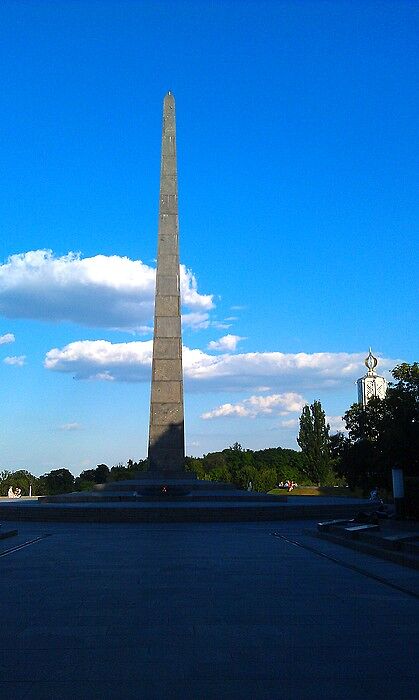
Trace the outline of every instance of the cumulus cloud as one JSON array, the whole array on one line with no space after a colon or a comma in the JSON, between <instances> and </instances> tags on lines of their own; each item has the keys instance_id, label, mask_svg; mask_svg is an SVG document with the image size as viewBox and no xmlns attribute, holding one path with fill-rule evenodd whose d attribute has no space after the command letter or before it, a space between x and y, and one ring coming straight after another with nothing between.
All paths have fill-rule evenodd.
<instances>
[{"instance_id":1,"label":"cumulus cloud","mask_svg":"<svg viewBox=\"0 0 419 700\"><path fill-rule=\"evenodd\" d=\"M356 379L364 373L363 361L365 353L299 353L261 352L215 355L209 354L197 349L185 349L185 375L191 383L198 384L202 389L206 388L226 390L244 390L266 384L282 391L312 391L318 389L331 389L343 386ZM397 360L381 358L380 363L381 372L396 365Z\"/></svg>"},{"instance_id":2,"label":"cumulus cloud","mask_svg":"<svg viewBox=\"0 0 419 700\"><path fill-rule=\"evenodd\" d=\"M319 389L334 389L347 385L364 373L363 361L365 353L307 353L287 354L276 352L212 355L201 350L184 347L183 354L184 376L189 389L200 390L244 391L249 389L253 391L267 387L284 392L301 392ZM152 352L152 341L134 341L126 343L113 343L103 340L83 340L71 343L62 348L51 349L46 355L44 364L47 369L72 373L76 379L94 379L110 381L149 381ZM381 358L380 363L381 371L395 366L398 360Z\"/></svg>"},{"instance_id":3,"label":"cumulus cloud","mask_svg":"<svg viewBox=\"0 0 419 700\"><path fill-rule=\"evenodd\" d=\"M68 422L70 423L66 423L59 426L59 430L69 432L79 430L81 429L81 424L76 422Z\"/></svg>"},{"instance_id":4,"label":"cumulus cloud","mask_svg":"<svg viewBox=\"0 0 419 700\"><path fill-rule=\"evenodd\" d=\"M151 365L152 353L152 341L136 341L116 344L103 340L91 341L86 340L69 343L63 349L53 348L46 355L44 365L47 369L64 372L72 373L76 379L94 379L104 381L144 381L149 378L149 369Z\"/></svg>"},{"instance_id":5,"label":"cumulus cloud","mask_svg":"<svg viewBox=\"0 0 419 700\"><path fill-rule=\"evenodd\" d=\"M262 414L278 414L283 415L301 410L305 402L304 398L299 394L292 392L271 395L269 396L262 396L254 395L235 404L227 403L220 406L208 412L204 413L201 417L205 420L228 416L250 417L253 418Z\"/></svg>"},{"instance_id":6,"label":"cumulus cloud","mask_svg":"<svg viewBox=\"0 0 419 700\"><path fill-rule=\"evenodd\" d=\"M196 330L209 328L210 324L209 314L200 312L190 312L182 315L182 326L184 327L188 326Z\"/></svg>"},{"instance_id":7,"label":"cumulus cloud","mask_svg":"<svg viewBox=\"0 0 419 700\"><path fill-rule=\"evenodd\" d=\"M342 416L326 416L326 423L328 423L330 427L330 433L342 432L346 432L346 427L344 422Z\"/></svg>"},{"instance_id":8,"label":"cumulus cloud","mask_svg":"<svg viewBox=\"0 0 419 700\"><path fill-rule=\"evenodd\" d=\"M5 344L7 344L15 342L15 338L14 334L10 333L3 334L5 335L0 336L0 345Z\"/></svg>"},{"instance_id":9,"label":"cumulus cloud","mask_svg":"<svg viewBox=\"0 0 419 700\"><path fill-rule=\"evenodd\" d=\"M237 346L238 342L244 339L243 337L236 335L231 334L227 334L219 339L218 341L210 341L208 345L208 349L224 352L235 351Z\"/></svg>"},{"instance_id":10,"label":"cumulus cloud","mask_svg":"<svg viewBox=\"0 0 419 700\"><path fill-rule=\"evenodd\" d=\"M20 356L9 356L4 358L3 362L8 365L13 366L22 366L26 363L26 358L25 354Z\"/></svg>"},{"instance_id":11,"label":"cumulus cloud","mask_svg":"<svg viewBox=\"0 0 419 700\"><path fill-rule=\"evenodd\" d=\"M132 260L126 257L98 255L90 258L82 258L81 253L71 253L57 258L51 250L37 250L10 256L4 264L0 265L0 314L8 318L30 318L56 322L67 321L91 327L100 327L143 332L153 315L155 276L155 269L138 260ZM191 313L184 322L193 326L197 317L199 325L208 319L208 313L214 306L212 295L203 295L198 292L196 278L190 270L180 265L180 281L182 301Z\"/></svg>"}]
</instances>

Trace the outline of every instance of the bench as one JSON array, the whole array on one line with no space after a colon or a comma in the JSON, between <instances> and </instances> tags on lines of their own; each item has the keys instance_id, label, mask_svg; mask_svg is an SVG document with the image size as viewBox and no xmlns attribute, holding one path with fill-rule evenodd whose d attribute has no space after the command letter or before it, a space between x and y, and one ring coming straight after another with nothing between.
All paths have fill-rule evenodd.
<instances>
[{"instance_id":1,"label":"bench","mask_svg":"<svg viewBox=\"0 0 419 700\"><path fill-rule=\"evenodd\" d=\"M336 519L328 521L320 522L317 525L319 531L323 531L327 532L328 531L335 527L343 527L349 525L347 524L352 523L355 521L352 519Z\"/></svg>"}]
</instances>

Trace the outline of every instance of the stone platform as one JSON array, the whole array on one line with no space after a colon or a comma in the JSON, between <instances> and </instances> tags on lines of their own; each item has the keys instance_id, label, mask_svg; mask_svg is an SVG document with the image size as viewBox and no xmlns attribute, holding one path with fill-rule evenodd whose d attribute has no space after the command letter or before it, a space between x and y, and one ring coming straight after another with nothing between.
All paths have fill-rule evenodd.
<instances>
[{"instance_id":1,"label":"stone platform","mask_svg":"<svg viewBox=\"0 0 419 700\"><path fill-rule=\"evenodd\" d=\"M147 522L151 523L176 522L249 522L306 519L351 518L360 510L371 508L368 502L358 499L328 498L304 496L280 496L234 489L228 484L186 480L183 486L190 490L185 495L177 495L170 492L170 481L153 483L156 489L168 488L166 492L141 495L144 481L116 482L105 484L91 492L80 492L56 496L40 497L36 500L6 501L0 502L0 519L10 521L105 522Z\"/></svg>"},{"instance_id":2,"label":"stone platform","mask_svg":"<svg viewBox=\"0 0 419 700\"><path fill-rule=\"evenodd\" d=\"M287 495L280 496L234 488L229 483L199 480L194 477L167 478L163 480L145 473L144 477L132 480L110 482L96 485L92 491L78 492L54 496L45 496L38 499L43 503L97 503L135 503L139 505L151 502L166 503L181 503L188 507L195 503L206 501L218 502L231 501L239 503L278 503L287 501Z\"/></svg>"}]
</instances>

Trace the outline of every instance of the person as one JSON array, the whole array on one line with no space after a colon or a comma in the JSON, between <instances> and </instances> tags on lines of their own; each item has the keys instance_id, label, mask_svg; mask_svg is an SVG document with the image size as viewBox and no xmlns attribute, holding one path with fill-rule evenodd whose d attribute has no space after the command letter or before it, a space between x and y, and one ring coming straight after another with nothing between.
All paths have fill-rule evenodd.
<instances>
[{"instance_id":1,"label":"person","mask_svg":"<svg viewBox=\"0 0 419 700\"><path fill-rule=\"evenodd\" d=\"M369 500L374 503L383 503L383 502L378 493L378 487L376 486L374 486L370 493Z\"/></svg>"},{"instance_id":2,"label":"person","mask_svg":"<svg viewBox=\"0 0 419 700\"><path fill-rule=\"evenodd\" d=\"M249 481L248 484L247 489L248 491L252 491L253 488L252 481Z\"/></svg>"},{"instance_id":3,"label":"person","mask_svg":"<svg viewBox=\"0 0 419 700\"><path fill-rule=\"evenodd\" d=\"M20 498L21 496L21 490L18 486L15 491L11 485L8 490L8 497L11 498Z\"/></svg>"}]
</instances>

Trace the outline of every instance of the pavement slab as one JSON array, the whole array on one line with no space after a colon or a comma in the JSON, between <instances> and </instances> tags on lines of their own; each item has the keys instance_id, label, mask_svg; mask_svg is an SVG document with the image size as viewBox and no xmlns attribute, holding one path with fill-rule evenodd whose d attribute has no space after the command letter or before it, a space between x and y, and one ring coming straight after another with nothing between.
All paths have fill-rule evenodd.
<instances>
[{"instance_id":1,"label":"pavement slab","mask_svg":"<svg viewBox=\"0 0 419 700\"><path fill-rule=\"evenodd\" d=\"M4 700L93 698L208 699L271 700L275 698L338 700L386 699L417 700L418 599L370 577L375 574L414 593L419 589L418 572L307 536L307 520L282 523L144 524L21 523L12 547L48 534L45 538L12 552L10 542L0 542L2 622L0 633L0 697ZM341 560L341 565L293 544L292 539ZM349 568L354 563L364 574ZM288 539L274 537L274 531Z\"/></svg>"}]
</instances>

